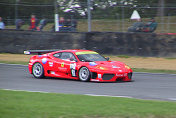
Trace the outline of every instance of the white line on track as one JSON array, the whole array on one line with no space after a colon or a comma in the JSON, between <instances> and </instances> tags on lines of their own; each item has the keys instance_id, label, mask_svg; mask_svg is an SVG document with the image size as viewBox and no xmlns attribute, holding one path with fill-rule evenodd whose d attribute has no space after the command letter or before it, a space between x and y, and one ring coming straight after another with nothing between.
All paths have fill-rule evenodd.
<instances>
[{"instance_id":1,"label":"white line on track","mask_svg":"<svg viewBox=\"0 0 176 118\"><path fill-rule=\"evenodd\" d=\"M132 98L134 97L126 96L113 96L107 95L103 95L89 94L84 94L82 95L92 96L96 96L109 97L115 97L128 98ZM23 90L9 89L1 89L4 90L17 91L29 92L33 92L46 93L55 93L53 92L38 91L35 91Z\"/></svg>"},{"instance_id":2,"label":"white line on track","mask_svg":"<svg viewBox=\"0 0 176 118\"><path fill-rule=\"evenodd\" d=\"M108 97L112 97L125 98L132 98L134 97L128 96L116 96L106 95L102 95L90 94L85 94L83 95L93 96L97 96Z\"/></svg>"},{"instance_id":3,"label":"white line on track","mask_svg":"<svg viewBox=\"0 0 176 118\"><path fill-rule=\"evenodd\" d=\"M139 99L141 98L137 98L129 96L115 96L107 95L103 95L89 94L82 94L85 95L89 96L93 96L97 97L95 96L100 97L109 97L122 98L130 98ZM34 92L43 93L54 93L56 92L49 92L41 91L37 91L23 90L9 89L0 89L3 90L16 91L28 92L32 92L36 93ZM164 100L175 101L176 101L176 98L167 98ZM140 99L143 100L155 100L153 99ZM56 93L56 94L57 94L58 93Z\"/></svg>"},{"instance_id":4,"label":"white line on track","mask_svg":"<svg viewBox=\"0 0 176 118\"><path fill-rule=\"evenodd\" d=\"M167 98L172 101L176 101L176 98Z\"/></svg>"},{"instance_id":5,"label":"white line on track","mask_svg":"<svg viewBox=\"0 0 176 118\"><path fill-rule=\"evenodd\" d=\"M16 91L29 92L33 92L46 93L53 93L51 92L39 91L35 91L23 90L10 89L1 89L3 90Z\"/></svg>"},{"instance_id":6,"label":"white line on track","mask_svg":"<svg viewBox=\"0 0 176 118\"><path fill-rule=\"evenodd\" d=\"M124 98L132 98L134 97L126 96L115 96L107 95L103 95L89 94L84 94L82 95L93 96L106 97L111 97ZM4 90L15 91L28 92L32 92L45 93L55 93L53 92L38 91L35 91L23 90L9 89L1 89Z\"/></svg>"}]
</instances>

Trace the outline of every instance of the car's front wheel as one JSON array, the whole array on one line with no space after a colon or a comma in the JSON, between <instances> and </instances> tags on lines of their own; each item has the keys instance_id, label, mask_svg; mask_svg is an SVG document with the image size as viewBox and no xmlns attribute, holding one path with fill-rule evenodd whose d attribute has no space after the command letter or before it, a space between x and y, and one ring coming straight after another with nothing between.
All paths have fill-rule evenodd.
<instances>
[{"instance_id":1,"label":"car's front wheel","mask_svg":"<svg viewBox=\"0 0 176 118\"><path fill-rule=\"evenodd\" d=\"M35 63L32 68L32 73L35 78L43 78L44 76L44 69L41 63Z\"/></svg>"},{"instance_id":2,"label":"car's front wheel","mask_svg":"<svg viewBox=\"0 0 176 118\"><path fill-rule=\"evenodd\" d=\"M80 80L86 82L84 81L89 81L90 79L90 72L88 68L86 67L82 67L79 71L79 78Z\"/></svg>"}]
</instances>

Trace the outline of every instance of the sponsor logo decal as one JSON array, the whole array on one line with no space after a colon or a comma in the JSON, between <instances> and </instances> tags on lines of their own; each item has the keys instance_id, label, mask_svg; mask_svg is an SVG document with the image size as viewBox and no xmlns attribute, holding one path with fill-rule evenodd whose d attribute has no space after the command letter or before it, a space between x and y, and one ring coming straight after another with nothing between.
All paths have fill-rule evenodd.
<instances>
[{"instance_id":1,"label":"sponsor logo decal","mask_svg":"<svg viewBox=\"0 0 176 118\"><path fill-rule=\"evenodd\" d=\"M98 65L94 62L90 62L89 65L91 66L95 66Z\"/></svg>"},{"instance_id":2,"label":"sponsor logo decal","mask_svg":"<svg viewBox=\"0 0 176 118\"><path fill-rule=\"evenodd\" d=\"M53 67L53 62L49 62L49 66L52 67Z\"/></svg>"},{"instance_id":3,"label":"sponsor logo decal","mask_svg":"<svg viewBox=\"0 0 176 118\"><path fill-rule=\"evenodd\" d=\"M61 65L61 67L64 67L64 62L62 62Z\"/></svg>"},{"instance_id":4,"label":"sponsor logo decal","mask_svg":"<svg viewBox=\"0 0 176 118\"><path fill-rule=\"evenodd\" d=\"M122 70L119 70L119 72L122 72Z\"/></svg>"},{"instance_id":5,"label":"sponsor logo decal","mask_svg":"<svg viewBox=\"0 0 176 118\"><path fill-rule=\"evenodd\" d=\"M102 78L101 74L98 74L98 78Z\"/></svg>"},{"instance_id":6,"label":"sponsor logo decal","mask_svg":"<svg viewBox=\"0 0 176 118\"><path fill-rule=\"evenodd\" d=\"M123 75L125 74L116 74L116 76L121 77L125 76Z\"/></svg>"},{"instance_id":7,"label":"sponsor logo decal","mask_svg":"<svg viewBox=\"0 0 176 118\"><path fill-rule=\"evenodd\" d=\"M77 52L75 53L76 55L89 54L99 54L97 52L89 51L85 51L81 52Z\"/></svg>"},{"instance_id":8,"label":"sponsor logo decal","mask_svg":"<svg viewBox=\"0 0 176 118\"><path fill-rule=\"evenodd\" d=\"M95 67L98 69L105 70L109 70L105 67L99 66Z\"/></svg>"},{"instance_id":9,"label":"sponsor logo decal","mask_svg":"<svg viewBox=\"0 0 176 118\"><path fill-rule=\"evenodd\" d=\"M119 68L121 67L113 66L111 67L114 68Z\"/></svg>"},{"instance_id":10,"label":"sponsor logo decal","mask_svg":"<svg viewBox=\"0 0 176 118\"><path fill-rule=\"evenodd\" d=\"M46 64L47 62L47 58L43 58L42 61L43 64Z\"/></svg>"},{"instance_id":11,"label":"sponsor logo decal","mask_svg":"<svg viewBox=\"0 0 176 118\"><path fill-rule=\"evenodd\" d=\"M38 55L38 57L42 57L42 55Z\"/></svg>"},{"instance_id":12,"label":"sponsor logo decal","mask_svg":"<svg viewBox=\"0 0 176 118\"><path fill-rule=\"evenodd\" d=\"M53 71L51 71L51 74L55 74L55 72Z\"/></svg>"},{"instance_id":13,"label":"sponsor logo decal","mask_svg":"<svg viewBox=\"0 0 176 118\"><path fill-rule=\"evenodd\" d=\"M96 81L95 82L100 80L92 79L90 80L92 81Z\"/></svg>"},{"instance_id":14,"label":"sponsor logo decal","mask_svg":"<svg viewBox=\"0 0 176 118\"><path fill-rule=\"evenodd\" d=\"M59 71L64 72L68 71L67 70L67 68L62 67L58 67Z\"/></svg>"}]
</instances>

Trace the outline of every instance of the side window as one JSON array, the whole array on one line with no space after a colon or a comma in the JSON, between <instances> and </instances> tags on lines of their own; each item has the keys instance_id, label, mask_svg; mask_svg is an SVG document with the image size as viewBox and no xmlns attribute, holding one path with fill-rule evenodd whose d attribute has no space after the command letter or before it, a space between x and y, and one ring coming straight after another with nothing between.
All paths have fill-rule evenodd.
<instances>
[{"instance_id":1,"label":"side window","mask_svg":"<svg viewBox=\"0 0 176 118\"><path fill-rule=\"evenodd\" d=\"M67 52L63 52L60 58L61 59L68 61L76 61L76 60L75 56L71 53Z\"/></svg>"},{"instance_id":2,"label":"side window","mask_svg":"<svg viewBox=\"0 0 176 118\"><path fill-rule=\"evenodd\" d=\"M53 57L60 58L62 53L56 53L52 55L55 56Z\"/></svg>"}]
</instances>

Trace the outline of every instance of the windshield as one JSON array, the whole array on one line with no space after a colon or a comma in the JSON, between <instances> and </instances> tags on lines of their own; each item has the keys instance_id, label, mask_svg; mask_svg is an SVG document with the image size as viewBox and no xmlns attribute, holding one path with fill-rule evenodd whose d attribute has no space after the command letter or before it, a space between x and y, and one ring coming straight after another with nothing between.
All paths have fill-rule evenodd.
<instances>
[{"instance_id":1,"label":"windshield","mask_svg":"<svg viewBox=\"0 0 176 118\"><path fill-rule=\"evenodd\" d=\"M77 55L78 59L81 61L87 62L100 61L107 61L105 58L98 54L80 54L82 55Z\"/></svg>"}]
</instances>

